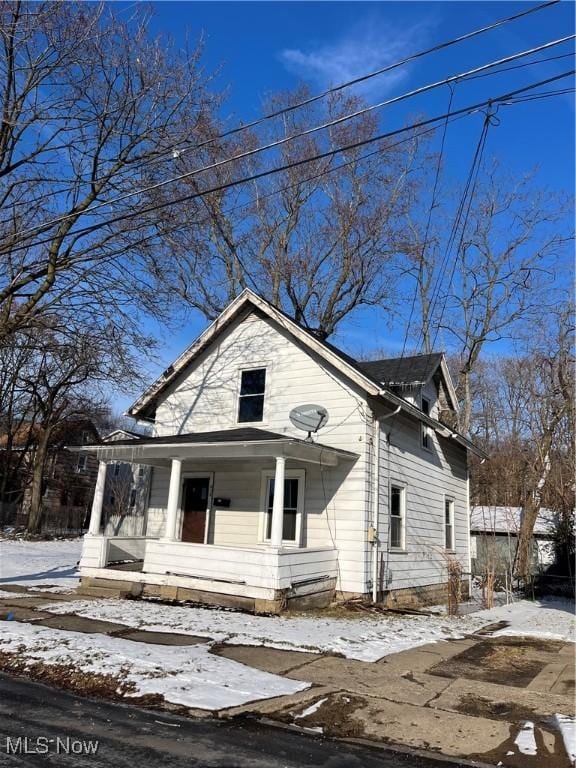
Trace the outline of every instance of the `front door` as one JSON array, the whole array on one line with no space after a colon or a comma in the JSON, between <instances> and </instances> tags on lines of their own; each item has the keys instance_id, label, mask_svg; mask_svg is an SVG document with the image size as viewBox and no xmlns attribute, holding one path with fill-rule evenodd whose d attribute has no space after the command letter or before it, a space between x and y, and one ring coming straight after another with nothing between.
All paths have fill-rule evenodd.
<instances>
[{"instance_id":1,"label":"front door","mask_svg":"<svg viewBox=\"0 0 576 768\"><path fill-rule=\"evenodd\" d=\"M195 543L204 543L205 537L206 517L209 501L210 477L199 477L197 478L188 478L184 479L182 499L183 519L181 541Z\"/></svg>"}]
</instances>

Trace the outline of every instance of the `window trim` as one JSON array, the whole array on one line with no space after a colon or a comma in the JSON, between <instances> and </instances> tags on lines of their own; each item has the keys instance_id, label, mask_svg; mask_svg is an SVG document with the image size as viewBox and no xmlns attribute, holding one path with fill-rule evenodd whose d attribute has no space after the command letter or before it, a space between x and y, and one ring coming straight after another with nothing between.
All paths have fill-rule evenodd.
<instances>
[{"instance_id":1,"label":"window trim","mask_svg":"<svg viewBox=\"0 0 576 768\"><path fill-rule=\"evenodd\" d=\"M389 530L389 550L392 552L406 552L406 522L407 500L407 484L394 480L389 483L388 504ZM392 512L391 508L392 492L393 487L401 491L400 501L401 507L401 546L392 546Z\"/></svg>"},{"instance_id":2,"label":"window trim","mask_svg":"<svg viewBox=\"0 0 576 768\"><path fill-rule=\"evenodd\" d=\"M259 364L253 364L249 366L244 366L238 369L237 377L236 396L235 406L236 410L235 419L235 423L242 426L249 425L262 425L267 423L267 405L268 399L267 394L269 390L270 380L270 373L271 367L269 363L261 363ZM261 370L265 370L265 380L263 396L263 402L262 419L254 421L240 421L240 405L242 381L242 374L248 371Z\"/></svg>"},{"instance_id":3,"label":"window trim","mask_svg":"<svg viewBox=\"0 0 576 768\"><path fill-rule=\"evenodd\" d=\"M302 539L304 512L305 486L306 474L304 469L286 469L284 479L298 479L298 491L296 521L296 535L295 540L282 540L282 547L300 548L302 545ZM270 546L270 539L266 538L267 518L267 504L269 480L275 478L275 470L262 470L261 477L260 502L260 515L258 539L261 544Z\"/></svg>"},{"instance_id":4,"label":"window trim","mask_svg":"<svg viewBox=\"0 0 576 768\"><path fill-rule=\"evenodd\" d=\"M455 531L455 500L453 496L445 494L444 496L443 513L443 548L448 552L456 552ZM446 546L446 535L447 531L446 512L446 505L450 503L450 518L451 536L450 547Z\"/></svg>"}]
</instances>

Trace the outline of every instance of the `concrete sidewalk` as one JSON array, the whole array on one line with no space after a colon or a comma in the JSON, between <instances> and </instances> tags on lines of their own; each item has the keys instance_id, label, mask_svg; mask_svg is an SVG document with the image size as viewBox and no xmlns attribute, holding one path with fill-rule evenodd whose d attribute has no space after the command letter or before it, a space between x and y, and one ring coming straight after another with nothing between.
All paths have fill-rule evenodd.
<instances>
[{"instance_id":1,"label":"concrete sidewalk","mask_svg":"<svg viewBox=\"0 0 576 768\"><path fill-rule=\"evenodd\" d=\"M307 729L337 738L360 739L430 751L444 755L504 766L567 768L570 764L554 720L555 714L574 715L574 644L515 637L495 637L482 633L464 639L440 642L388 656L373 664L329 655L280 650L261 646L213 645L212 652L251 667L312 684L310 689L294 695L260 701L216 713L220 718L257 717ZM13 620L69 631L104 634L138 642L178 646L212 642L209 638L173 633L141 631L125 625L75 616L50 614L42 607L56 601L77 599L76 595L30 593L18 588L14 597L0 598L0 620L11 613ZM533 724L536 754L525 754L515 742L526 721Z\"/></svg>"}]
</instances>

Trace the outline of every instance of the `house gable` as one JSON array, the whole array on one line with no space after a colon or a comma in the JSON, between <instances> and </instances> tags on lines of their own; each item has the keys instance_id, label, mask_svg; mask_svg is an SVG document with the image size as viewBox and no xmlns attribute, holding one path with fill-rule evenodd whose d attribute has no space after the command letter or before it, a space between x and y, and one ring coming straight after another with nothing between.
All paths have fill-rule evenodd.
<instances>
[{"instance_id":1,"label":"house gable","mask_svg":"<svg viewBox=\"0 0 576 768\"><path fill-rule=\"evenodd\" d=\"M163 435L233 429L245 425L299 437L306 436L292 425L288 416L293 407L309 403L316 403L327 408L330 417L325 431L330 437L328 444L355 450L366 432L366 421L362 414L368 404L363 390L325 360L317 355L272 319L256 310L247 309L232 321L192 360L160 395L156 403L155 435ZM247 423L239 420L239 405L242 371L265 370L265 388L262 418ZM324 429L318 436L324 443ZM342 430L338 425L345 420L345 425Z\"/></svg>"}]
</instances>

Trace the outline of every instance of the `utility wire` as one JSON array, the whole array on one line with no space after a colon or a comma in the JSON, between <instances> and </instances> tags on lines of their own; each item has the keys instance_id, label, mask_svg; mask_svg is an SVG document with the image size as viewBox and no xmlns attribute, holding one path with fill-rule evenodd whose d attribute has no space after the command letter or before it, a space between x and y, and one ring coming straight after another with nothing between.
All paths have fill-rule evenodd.
<instances>
[{"instance_id":1,"label":"utility wire","mask_svg":"<svg viewBox=\"0 0 576 768\"><path fill-rule=\"evenodd\" d=\"M273 111L253 121L235 127L190 147L185 147L180 150L173 148L171 154L165 159L174 159L174 152L179 157L185 153L196 150L227 137L257 126L273 118L287 114L293 111L316 102L330 95L373 78L387 73L418 59L486 33L531 14L558 4L560 0L551 0L540 5L532 7L508 17L500 19L488 25L435 45L430 48L423 50L371 72L332 87L318 94L285 107ZM163 158L155 158L151 163L161 162Z\"/></svg>"},{"instance_id":2,"label":"utility wire","mask_svg":"<svg viewBox=\"0 0 576 768\"><path fill-rule=\"evenodd\" d=\"M427 217L423 242L418 266L419 270L419 277L414 287L410 312L405 332L401 354L398 361L396 376L400 365L404 357L416 303L419 285L422 278L423 262L427 248L432 216L436 203L436 197L444 152L446 136L449 119L447 116L444 126L435 174L432 195ZM450 84L450 93L447 112L450 113L454 96L454 87Z\"/></svg>"},{"instance_id":3,"label":"utility wire","mask_svg":"<svg viewBox=\"0 0 576 768\"><path fill-rule=\"evenodd\" d=\"M122 202L135 196L154 191L163 187L192 177L204 172L216 169L233 162L251 157L261 152L276 148L295 140L338 125L382 108L430 91L444 85L464 80L470 76L500 65L564 43L576 39L576 33L520 52L472 69L417 88L400 95L363 108L334 119L265 144L236 154L209 164L130 192L90 205L81 214L88 215L103 207ZM19 238L34 234L74 217L79 214L75 212L60 216L19 233Z\"/></svg>"},{"instance_id":4,"label":"utility wire","mask_svg":"<svg viewBox=\"0 0 576 768\"><path fill-rule=\"evenodd\" d=\"M446 117L454 117L477 111L492 103L500 103L544 85L572 76L576 70L570 70L501 95L484 100L441 115L416 122L409 125L368 138L356 141L343 146L274 167L177 198L152 205L147 208L125 212L83 228L66 233L63 238L83 236L103 227L173 205L199 198L212 193L226 190L244 183L262 178L351 150L418 128L428 126L446 119ZM0 252L5 251L15 252L30 247L27 244L11 247L8 243ZM34 243L36 246L53 241L51 237Z\"/></svg>"},{"instance_id":5,"label":"utility wire","mask_svg":"<svg viewBox=\"0 0 576 768\"><path fill-rule=\"evenodd\" d=\"M471 187L468 197L466 212L464 218L460 231L460 238L453 261L449 279L440 316L436 325L436 329L432 346L434 346L441 326L446 309L449 294L454 278L458 257L463 245L469 217L476 189L483 156L485 149L489 127L492 123L493 115L491 107L485 117L481 134L476 150L472 165L471 172L469 176L469 183Z\"/></svg>"},{"instance_id":6,"label":"utility wire","mask_svg":"<svg viewBox=\"0 0 576 768\"><path fill-rule=\"evenodd\" d=\"M458 248L461 247L475 189L481 160L484 150L486 139L492 116L492 104L489 104L489 111L485 116L480 136L476 148L473 159L450 233L439 272L433 289L431 306L421 333L421 344L424 345L426 337L430 330L430 326L440 297L440 293L454 243L460 230L461 234ZM457 259L454 257L449 285L452 282ZM449 288L445 295L445 299L442 311L442 316L446 308L446 299ZM436 342L438 326L432 344L432 349ZM464 214L464 222L461 228L461 222ZM463 213L467 205L466 215Z\"/></svg>"},{"instance_id":7,"label":"utility wire","mask_svg":"<svg viewBox=\"0 0 576 768\"><path fill-rule=\"evenodd\" d=\"M506 72L533 66L538 64L565 59L566 58L573 58L573 52L556 56L546 57L540 58L517 65L509 67L503 67L494 71L490 71L476 75L470 75L465 78L466 82L476 79L488 77ZM11 206L13 209L24 206L28 207L45 199L52 197L55 193L46 191L37 197L30 200L15 201ZM75 185L74 180L61 180L61 184L68 185L58 190L58 194L64 194L71 191ZM133 172L142 168L149 164L161 159L160 157L122 170L120 174L126 171ZM29 228L23 232L32 232L47 227L50 222L46 222ZM0 221L0 227L10 223L8 220ZM573 89L566 89L564 93L570 93ZM558 93L552 91L550 95L555 95ZM110 204L110 200L105 204Z\"/></svg>"}]
</instances>

